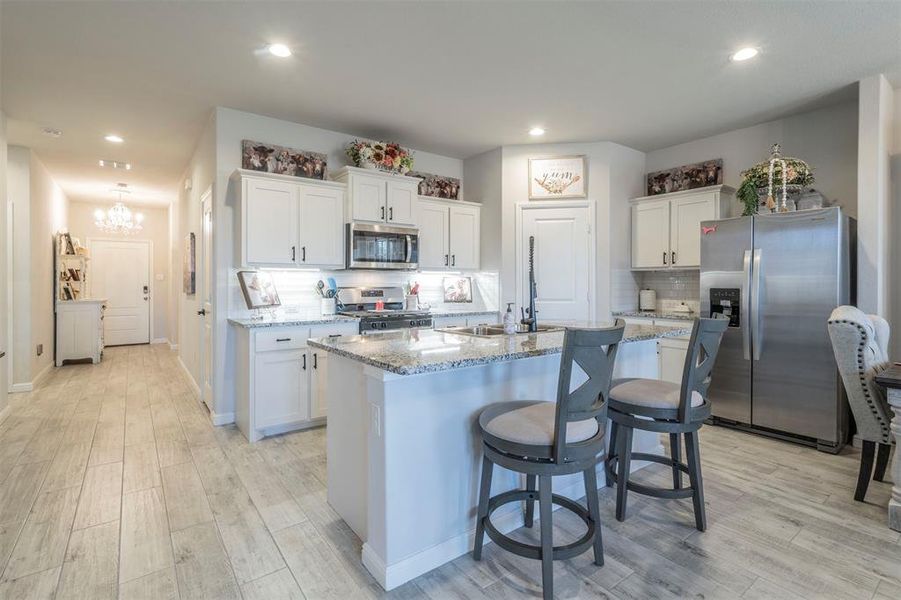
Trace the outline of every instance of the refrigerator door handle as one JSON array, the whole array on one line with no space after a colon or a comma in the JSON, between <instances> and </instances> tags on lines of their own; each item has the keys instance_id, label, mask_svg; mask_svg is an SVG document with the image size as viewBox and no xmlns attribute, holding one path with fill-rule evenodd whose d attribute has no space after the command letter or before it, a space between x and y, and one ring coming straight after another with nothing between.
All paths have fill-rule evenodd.
<instances>
[{"instance_id":1,"label":"refrigerator door handle","mask_svg":"<svg viewBox=\"0 0 901 600\"><path fill-rule=\"evenodd\" d=\"M750 309L751 323L751 341L753 356L753 360L759 361L762 342L761 340L760 323L761 304L760 299L761 255L761 249L754 249L753 254L753 260L751 286L751 305Z\"/></svg>"},{"instance_id":2,"label":"refrigerator door handle","mask_svg":"<svg viewBox=\"0 0 901 600\"><path fill-rule=\"evenodd\" d=\"M748 294L751 278L751 250L745 250L743 258L743 273L741 289L740 308L741 327L743 356L744 360L750 360L750 335L749 331L750 327L749 320L750 316L749 307L749 294Z\"/></svg>"}]
</instances>

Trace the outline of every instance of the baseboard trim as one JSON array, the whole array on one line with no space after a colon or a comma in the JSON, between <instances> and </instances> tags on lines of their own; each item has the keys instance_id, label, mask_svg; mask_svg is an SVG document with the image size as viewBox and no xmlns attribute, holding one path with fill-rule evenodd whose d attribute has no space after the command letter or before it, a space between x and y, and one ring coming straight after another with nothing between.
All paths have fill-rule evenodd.
<instances>
[{"instance_id":1,"label":"baseboard trim","mask_svg":"<svg viewBox=\"0 0 901 600\"><path fill-rule=\"evenodd\" d=\"M186 377L190 387L196 398L200 398L200 389L189 370L181 359L181 355L176 358L179 365L180 365Z\"/></svg>"},{"instance_id":2,"label":"baseboard trim","mask_svg":"<svg viewBox=\"0 0 901 600\"><path fill-rule=\"evenodd\" d=\"M168 344L169 342L168 338L155 338L150 341L151 344Z\"/></svg>"},{"instance_id":3,"label":"baseboard trim","mask_svg":"<svg viewBox=\"0 0 901 600\"><path fill-rule=\"evenodd\" d=\"M454 559L471 552L475 538L475 525L472 530L449 539L388 566L372 547L364 543L362 553L362 563L385 590L389 591ZM523 511L514 505L506 512L496 512L492 517L492 522L497 529L505 534L524 526ZM584 494L583 483L577 481L560 489L554 489L554 493L575 499L581 498ZM597 469L597 479L600 490L606 485L606 475L601 462ZM634 472L652 464L646 461L633 461L630 472ZM657 444L649 452L663 454L663 444ZM484 541L486 545L492 543L486 534ZM554 505L552 510L558 510L560 506ZM536 513L535 522L539 520Z\"/></svg>"},{"instance_id":4,"label":"baseboard trim","mask_svg":"<svg viewBox=\"0 0 901 600\"><path fill-rule=\"evenodd\" d=\"M220 426L235 423L235 415L233 412L229 413L215 413L210 410L210 415L211 421L214 426Z\"/></svg>"},{"instance_id":5,"label":"baseboard trim","mask_svg":"<svg viewBox=\"0 0 901 600\"><path fill-rule=\"evenodd\" d=\"M174 351L178 350L179 345L176 343L174 344L170 342L169 344L170 350Z\"/></svg>"},{"instance_id":6,"label":"baseboard trim","mask_svg":"<svg viewBox=\"0 0 901 600\"><path fill-rule=\"evenodd\" d=\"M9 393L20 393L29 392L33 390L33 386L31 382L26 383L14 383L9 386Z\"/></svg>"},{"instance_id":7,"label":"baseboard trim","mask_svg":"<svg viewBox=\"0 0 901 600\"><path fill-rule=\"evenodd\" d=\"M32 389L37 387L43 380L47 378L55 366L54 362L51 361L32 381Z\"/></svg>"},{"instance_id":8,"label":"baseboard trim","mask_svg":"<svg viewBox=\"0 0 901 600\"><path fill-rule=\"evenodd\" d=\"M48 377L55 365L51 361L31 382L21 383L14 383L9 386L9 393L18 393L31 392L47 377Z\"/></svg>"}]
</instances>

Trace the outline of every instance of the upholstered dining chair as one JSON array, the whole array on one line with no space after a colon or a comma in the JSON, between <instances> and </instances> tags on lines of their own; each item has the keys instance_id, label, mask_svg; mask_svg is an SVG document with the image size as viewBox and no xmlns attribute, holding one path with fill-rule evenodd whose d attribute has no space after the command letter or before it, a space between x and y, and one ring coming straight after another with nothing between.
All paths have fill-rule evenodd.
<instances>
[{"instance_id":1,"label":"upholstered dining chair","mask_svg":"<svg viewBox=\"0 0 901 600\"><path fill-rule=\"evenodd\" d=\"M890 457L893 442L890 429L892 414L887 402L884 389L875 382L875 377L891 364L888 357L888 347L890 328L886 320L878 315L868 315L853 306L840 306L832 312L828 321L828 328L837 365L843 381L862 444L861 460L854 500L863 501L871 478L882 482ZM874 473L873 464L878 444L878 454Z\"/></svg>"}]
</instances>

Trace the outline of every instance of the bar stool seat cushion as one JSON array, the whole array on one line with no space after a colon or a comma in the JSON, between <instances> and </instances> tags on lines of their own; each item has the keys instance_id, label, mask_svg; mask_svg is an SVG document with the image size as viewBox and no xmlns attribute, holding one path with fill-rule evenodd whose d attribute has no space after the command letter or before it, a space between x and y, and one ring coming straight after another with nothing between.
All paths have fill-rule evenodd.
<instances>
[{"instance_id":1,"label":"bar stool seat cushion","mask_svg":"<svg viewBox=\"0 0 901 600\"><path fill-rule=\"evenodd\" d=\"M666 381L651 379L627 378L613 381L610 391L611 408L615 402L620 405L630 405L642 408L669 409L677 410L680 403L681 385ZM696 408L704 404L704 397L699 393L693 390L691 398L691 407Z\"/></svg>"},{"instance_id":2,"label":"bar stool seat cushion","mask_svg":"<svg viewBox=\"0 0 901 600\"><path fill-rule=\"evenodd\" d=\"M490 407L491 413L485 415L492 417L482 425L486 432L500 439L519 444L534 446L552 446L554 442L556 407L556 402L540 401L524 406L522 402L504 403ZM566 443L577 443L590 439L598 434L599 428L597 420L593 418L567 423ZM508 404L510 409L504 411Z\"/></svg>"}]
</instances>

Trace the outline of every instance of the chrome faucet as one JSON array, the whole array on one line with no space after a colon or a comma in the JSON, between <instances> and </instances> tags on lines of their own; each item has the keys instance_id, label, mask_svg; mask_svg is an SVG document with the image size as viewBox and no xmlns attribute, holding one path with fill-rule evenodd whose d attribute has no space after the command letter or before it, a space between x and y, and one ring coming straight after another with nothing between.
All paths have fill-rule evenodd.
<instances>
[{"instance_id":1,"label":"chrome faucet","mask_svg":"<svg viewBox=\"0 0 901 600\"><path fill-rule=\"evenodd\" d=\"M534 245L535 243L534 236L529 236L529 305L528 310L521 306L521 324L528 326L528 332L538 332L537 312L535 304L537 293L537 285L535 281L534 254Z\"/></svg>"}]
</instances>

